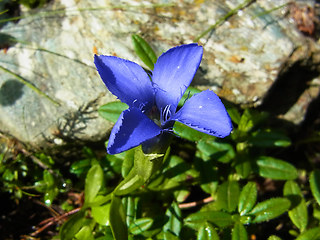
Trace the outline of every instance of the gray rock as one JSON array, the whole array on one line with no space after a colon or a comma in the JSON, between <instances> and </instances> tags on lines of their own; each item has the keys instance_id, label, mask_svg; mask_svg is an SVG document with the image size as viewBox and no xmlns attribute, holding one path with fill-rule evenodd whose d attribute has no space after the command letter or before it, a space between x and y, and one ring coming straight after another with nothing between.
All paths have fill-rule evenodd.
<instances>
[{"instance_id":1,"label":"gray rock","mask_svg":"<svg viewBox=\"0 0 320 240\"><path fill-rule=\"evenodd\" d=\"M10 23L1 29L1 33L9 34L19 41L6 52L1 52L0 99L0 130L11 135L32 146L45 147L72 141L97 141L105 138L112 124L98 117L97 110L98 106L117 99L109 93L97 74L93 64L93 53L117 56L141 63L133 51L131 40L131 34L137 33L143 36L159 54L173 46L191 42L200 34L234 8L243 2L239 0L195 1L138 1L132 0L120 1L56 0L50 5L36 12L22 11L25 17L16 24ZM287 0L272 1L268 0L261 0L247 6L233 15L199 40L200 44L204 45L204 57L193 85L203 89L210 88L226 99L243 106L262 106L266 109L272 108L272 101L262 101L267 96L272 96L270 89L279 79L279 74L298 66L311 67L320 59L315 57L320 48L316 42L302 34L297 27L297 17L292 13L293 6L314 6L314 1L297 2L293 5ZM303 118L305 108L314 97L303 100L302 106L289 103L285 110L276 112L297 123ZM311 74L308 79L300 80L308 83L316 77ZM292 116L288 114L293 105L297 109ZM318 89L312 89L314 96L318 94ZM314 67L312 71L319 72L319 68ZM36 90L27 85L28 83L37 88Z\"/></svg>"}]
</instances>

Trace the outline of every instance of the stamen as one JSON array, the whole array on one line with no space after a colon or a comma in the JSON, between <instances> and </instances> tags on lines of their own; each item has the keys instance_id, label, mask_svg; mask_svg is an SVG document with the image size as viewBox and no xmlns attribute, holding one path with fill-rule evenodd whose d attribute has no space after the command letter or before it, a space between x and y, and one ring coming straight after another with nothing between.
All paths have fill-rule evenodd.
<instances>
[{"instance_id":1,"label":"stamen","mask_svg":"<svg viewBox=\"0 0 320 240\"><path fill-rule=\"evenodd\" d=\"M144 103L140 103L139 108L142 112L143 113L146 111L143 109L145 106L145 104Z\"/></svg>"},{"instance_id":2,"label":"stamen","mask_svg":"<svg viewBox=\"0 0 320 240\"><path fill-rule=\"evenodd\" d=\"M161 122L165 122L166 121L170 118L171 114L170 107L172 105L166 105L161 114Z\"/></svg>"},{"instance_id":3,"label":"stamen","mask_svg":"<svg viewBox=\"0 0 320 240\"><path fill-rule=\"evenodd\" d=\"M166 112L165 118L166 122L170 117L171 115L170 106L169 104Z\"/></svg>"}]
</instances>

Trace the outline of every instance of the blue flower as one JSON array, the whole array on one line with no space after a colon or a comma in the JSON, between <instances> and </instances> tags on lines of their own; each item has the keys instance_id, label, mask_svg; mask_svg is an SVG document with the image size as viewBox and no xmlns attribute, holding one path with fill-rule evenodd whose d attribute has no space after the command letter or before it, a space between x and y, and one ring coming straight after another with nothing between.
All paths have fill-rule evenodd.
<instances>
[{"instance_id":1,"label":"blue flower","mask_svg":"<svg viewBox=\"0 0 320 240\"><path fill-rule=\"evenodd\" d=\"M213 92L209 90L196 94L186 101L182 108L176 111L179 102L187 88L190 84L200 64L203 52L203 48L195 44L189 44L175 47L162 54L154 65L154 69L151 76L146 73L142 67L135 63L127 60L112 56L95 55L94 63L103 81L109 90L123 102L127 104L129 108L122 112L111 132L107 149L108 154L116 154L132 148L158 137L171 131L175 120L192 128L204 133L219 137L224 137L229 135L232 129L231 120L224 106L218 96Z\"/></svg>"}]
</instances>

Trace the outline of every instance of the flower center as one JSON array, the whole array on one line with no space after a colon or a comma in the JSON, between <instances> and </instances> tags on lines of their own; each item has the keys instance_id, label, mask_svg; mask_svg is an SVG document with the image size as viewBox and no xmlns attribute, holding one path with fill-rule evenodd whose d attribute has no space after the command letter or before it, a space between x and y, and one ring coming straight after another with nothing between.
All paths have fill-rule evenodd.
<instances>
[{"instance_id":1,"label":"flower center","mask_svg":"<svg viewBox=\"0 0 320 240\"><path fill-rule=\"evenodd\" d=\"M148 117L152 120L160 127L164 129L166 128L165 125L165 123L170 119L172 112L171 114L170 106L172 105L166 105L161 111L155 106L154 105L148 113L146 113L147 117Z\"/></svg>"}]
</instances>

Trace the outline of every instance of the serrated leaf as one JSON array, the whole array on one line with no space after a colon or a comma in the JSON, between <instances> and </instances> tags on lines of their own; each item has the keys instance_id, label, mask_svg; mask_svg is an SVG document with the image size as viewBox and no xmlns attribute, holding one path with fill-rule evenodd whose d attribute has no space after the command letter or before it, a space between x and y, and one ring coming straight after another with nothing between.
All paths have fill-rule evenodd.
<instances>
[{"instance_id":1,"label":"serrated leaf","mask_svg":"<svg viewBox=\"0 0 320 240\"><path fill-rule=\"evenodd\" d=\"M81 228L86 220L85 217L85 212L83 211L78 211L80 212L76 213L73 215L64 223L60 229L60 234L59 232L60 238L62 240L72 240L74 236L78 233Z\"/></svg>"},{"instance_id":2,"label":"serrated leaf","mask_svg":"<svg viewBox=\"0 0 320 240\"><path fill-rule=\"evenodd\" d=\"M316 228L309 229L301 234L295 239L297 240L319 240L320 238L320 227L316 227Z\"/></svg>"},{"instance_id":3,"label":"serrated leaf","mask_svg":"<svg viewBox=\"0 0 320 240\"><path fill-rule=\"evenodd\" d=\"M219 237L214 227L210 223L206 222L199 228L197 235L197 240L219 240Z\"/></svg>"},{"instance_id":4,"label":"serrated leaf","mask_svg":"<svg viewBox=\"0 0 320 240\"><path fill-rule=\"evenodd\" d=\"M239 197L240 191L238 183L235 181L226 181L220 185L217 191L217 199L216 203L219 209L223 209L229 212L233 212L236 208L238 204Z\"/></svg>"},{"instance_id":5,"label":"serrated leaf","mask_svg":"<svg viewBox=\"0 0 320 240\"><path fill-rule=\"evenodd\" d=\"M128 239L128 231L126 223L126 218L122 203L120 198L114 195L112 197L109 215L109 219L112 232L113 236L115 240L123 240Z\"/></svg>"},{"instance_id":6,"label":"serrated leaf","mask_svg":"<svg viewBox=\"0 0 320 240\"><path fill-rule=\"evenodd\" d=\"M284 196L288 198L291 202L291 208L288 213L289 216L291 220L298 229L302 232L306 229L308 221L308 217L307 206L300 189L297 183L293 181L287 181L284 186Z\"/></svg>"},{"instance_id":7,"label":"serrated leaf","mask_svg":"<svg viewBox=\"0 0 320 240\"><path fill-rule=\"evenodd\" d=\"M232 240L248 240L248 235L246 230L244 226L240 223L236 223L234 226L234 227L232 231Z\"/></svg>"},{"instance_id":8,"label":"serrated leaf","mask_svg":"<svg viewBox=\"0 0 320 240\"><path fill-rule=\"evenodd\" d=\"M128 105L119 101L114 101L116 102L111 102L106 104L99 107L98 112L101 117L111 122L115 123L118 119L121 113L128 108Z\"/></svg>"},{"instance_id":9,"label":"serrated leaf","mask_svg":"<svg viewBox=\"0 0 320 240\"><path fill-rule=\"evenodd\" d=\"M252 222L254 223L258 223L270 220L279 216L284 213L289 209L291 204L289 200L285 198L273 198L259 203L254 207L250 213L251 214L255 216L255 217Z\"/></svg>"},{"instance_id":10,"label":"serrated leaf","mask_svg":"<svg viewBox=\"0 0 320 240\"><path fill-rule=\"evenodd\" d=\"M310 181L309 179L311 191L315 199L320 206L320 171L319 169L315 169L317 170L312 171L310 175Z\"/></svg>"},{"instance_id":11,"label":"serrated leaf","mask_svg":"<svg viewBox=\"0 0 320 240\"><path fill-rule=\"evenodd\" d=\"M94 164L90 169L88 172L85 182L85 187L84 191L85 195L85 204L89 204L93 201L100 189L102 185L103 181L103 171L99 164Z\"/></svg>"},{"instance_id":12,"label":"serrated leaf","mask_svg":"<svg viewBox=\"0 0 320 240\"><path fill-rule=\"evenodd\" d=\"M298 177L298 173L296 168L292 165L282 160L266 156L260 156L256 162L256 163L258 167L258 171L259 175L266 178L270 178L276 180L293 180L297 178Z\"/></svg>"},{"instance_id":13,"label":"serrated leaf","mask_svg":"<svg viewBox=\"0 0 320 240\"><path fill-rule=\"evenodd\" d=\"M134 221L133 222L129 227L129 231L134 235L137 235L142 233L147 230L151 227L153 223L153 219L149 218L141 218Z\"/></svg>"},{"instance_id":14,"label":"serrated leaf","mask_svg":"<svg viewBox=\"0 0 320 240\"><path fill-rule=\"evenodd\" d=\"M197 145L197 149L200 151L201 155L204 160L213 159L223 163L227 163L231 161L235 156L235 152L231 144L226 143L222 143L215 141L199 141Z\"/></svg>"},{"instance_id":15,"label":"serrated leaf","mask_svg":"<svg viewBox=\"0 0 320 240\"><path fill-rule=\"evenodd\" d=\"M132 34L132 40L134 48L135 51L138 56L150 70L153 70L155 64L157 60L157 57L153 50L150 46L143 38L138 35L134 34L133 36Z\"/></svg>"},{"instance_id":16,"label":"serrated leaf","mask_svg":"<svg viewBox=\"0 0 320 240\"><path fill-rule=\"evenodd\" d=\"M172 203L172 204L167 210L165 215L168 217L168 221L167 222L163 227L163 231L165 232L169 232L173 233L177 236L179 236L182 226L182 220L181 211L177 203L175 202Z\"/></svg>"},{"instance_id":17,"label":"serrated leaf","mask_svg":"<svg viewBox=\"0 0 320 240\"><path fill-rule=\"evenodd\" d=\"M185 219L185 224L195 229L199 229L205 222L209 222L221 228L223 228L232 225L233 221L231 215L225 212L213 211L208 211L206 212L198 212L190 215L186 218Z\"/></svg>"},{"instance_id":18,"label":"serrated leaf","mask_svg":"<svg viewBox=\"0 0 320 240\"><path fill-rule=\"evenodd\" d=\"M241 216L245 215L249 212L251 211L255 204L257 199L257 190L256 183L254 182L248 182L243 188L240 194L238 208L238 210Z\"/></svg>"}]
</instances>

